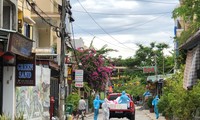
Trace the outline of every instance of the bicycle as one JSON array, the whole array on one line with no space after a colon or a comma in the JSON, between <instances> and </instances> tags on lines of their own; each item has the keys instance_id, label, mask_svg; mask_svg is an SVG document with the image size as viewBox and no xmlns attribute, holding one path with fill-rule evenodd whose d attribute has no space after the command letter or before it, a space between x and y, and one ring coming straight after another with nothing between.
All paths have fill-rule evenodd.
<instances>
[{"instance_id":1,"label":"bicycle","mask_svg":"<svg viewBox=\"0 0 200 120\"><path fill-rule=\"evenodd\" d=\"M81 115L81 120L84 120L85 116L85 110L79 110L78 118L79 120L79 115Z\"/></svg>"}]
</instances>

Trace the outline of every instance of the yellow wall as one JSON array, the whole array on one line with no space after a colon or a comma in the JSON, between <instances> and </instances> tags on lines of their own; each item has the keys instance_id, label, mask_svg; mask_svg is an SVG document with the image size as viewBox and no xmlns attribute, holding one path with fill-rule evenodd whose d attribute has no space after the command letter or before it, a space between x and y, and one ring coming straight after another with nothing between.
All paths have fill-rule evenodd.
<instances>
[{"instance_id":1,"label":"yellow wall","mask_svg":"<svg viewBox=\"0 0 200 120\"><path fill-rule=\"evenodd\" d=\"M43 9L41 10L48 13L49 12L53 12L54 7L53 9L54 6L52 2L55 0L35 0L35 2L40 9Z\"/></svg>"},{"instance_id":2,"label":"yellow wall","mask_svg":"<svg viewBox=\"0 0 200 120\"><path fill-rule=\"evenodd\" d=\"M40 28L38 29L39 33L39 47L50 47L50 43L51 39L50 41L51 36L50 38L50 33L51 33L49 28Z\"/></svg>"},{"instance_id":3,"label":"yellow wall","mask_svg":"<svg viewBox=\"0 0 200 120\"><path fill-rule=\"evenodd\" d=\"M32 25L32 23L30 23L24 20L24 17L30 17L31 19L31 13L30 9L31 9L29 5L28 7L28 3L27 5L26 0L21 0L23 1L18 1L18 19L21 19L22 21L22 34L24 34L24 22L26 22L30 25ZM32 39L33 34L32 33L33 29L32 31L32 26L30 29L30 38Z\"/></svg>"}]
</instances>

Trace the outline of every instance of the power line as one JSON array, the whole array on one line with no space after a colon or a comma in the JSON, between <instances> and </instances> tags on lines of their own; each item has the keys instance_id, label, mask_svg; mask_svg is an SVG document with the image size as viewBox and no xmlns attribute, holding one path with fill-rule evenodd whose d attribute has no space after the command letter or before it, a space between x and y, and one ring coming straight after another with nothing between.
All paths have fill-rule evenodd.
<instances>
[{"instance_id":1,"label":"power line","mask_svg":"<svg viewBox=\"0 0 200 120\"><path fill-rule=\"evenodd\" d=\"M90 17L102 30L103 31L113 39L124 46L135 51L135 50L125 45L118 40L116 39L103 29L95 20L87 11L80 2L81 1L77 0L81 6L86 12Z\"/></svg>"},{"instance_id":2,"label":"power line","mask_svg":"<svg viewBox=\"0 0 200 120\"><path fill-rule=\"evenodd\" d=\"M116 30L109 33L115 33L124 31L134 28L142 26L151 22L160 18L161 17L165 16L167 14L163 14L163 15L157 17L145 22L138 25L133 24L136 26L131 27L121 30ZM131 24L127 25L125 26L128 26L133 25ZM137 24L137 23L136 22L136 24Z\"/></svg>"},{"instance_id":3,"label":"power line","mask_svg":"<svg viewBox=\"0 0 200 120\"><path fill-rule=\"evenodd\" d=\"M152 15L163 14L172 13L170 12L165 12L151 13L118 13L112 14L114 13L109 13L95 12L87 12L91 14L104 15L116 16L129 15ZM84 11L74 10L72 11L75 12L86 13L88 13Z\"/></svg>"},{"instance_id":4,"label":"power line","mask_svg":"<svg viewBox=\"0 0 200 120\"><path fill-rule=\"evenodd\" d=\"M127 49L127 47L122 47L109 42L103 39L102 39L99 37L87 31L80 26L74 23L74 24L80 28L80 29L86 33L90 34L90 35L99 39L111 45L112 45L122 48ZM128 47L128 49L129 49L129 48Z\"/></svg>"},{"instance_id":5,"label":"power line","mask_svg":"<svg viewBox=\"0 0 200 120\"><path fill-rule=\"evenodd\" d=\"M59 4L55 4L54 1L50 0L49 0L54 6L55 7L58 9L59 9L57 5Z\"/></svg>"},{"instance_id":6,"label":"power line","mask_svg":"<svg viewBox=\"0 0 200 120\"><path fill-rule=\"evenodd\" d=\"M50 17L39 7L38 6L35 2L33 2L33 0L30 2L35 3L34 4L41 12L42 13L47 16L48 19L51 19L51 17Z\"/></svg>"},{"instance_id":7,"label":"power line","mask_svg":"<svg viewBox=\"0 0 200 120\"><path fill-rule=\"evenodd\" d=\"M29 5L36 14L45 22L49 25L55 29L53 30L56 30L57 31L59 27L56 26L51 23L44 18L35 8L29 1L30 0L26 0ZM34 4L36 5L35 2Z\"/></svg>"},{"instance_id":8,"label":"power line","mask_svg":"<svg viewBox=\"0 0 200 120\"><path fill-rule=\"evenodd\" d=\"M159 3L164 4L178 4L176 3L164 2L157 1L145 0L147 1L143 0L131 0L133 1L146 2L153 3L157 3L161 4Z\"/></svg>"}]
</instances>

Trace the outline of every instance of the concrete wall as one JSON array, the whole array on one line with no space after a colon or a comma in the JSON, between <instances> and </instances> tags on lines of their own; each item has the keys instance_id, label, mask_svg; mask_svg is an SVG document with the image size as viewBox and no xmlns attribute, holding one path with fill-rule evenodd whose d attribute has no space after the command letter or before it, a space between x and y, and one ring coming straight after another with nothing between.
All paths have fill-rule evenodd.
<instances>
[{"instance_id":1,"label":"concrete wall","mask_svg":"<svg viewBox=\"0 0 200 120\"><path fill-rule=\"evenodd\" d=\"M50 70L49 68L45 68L41 66L36 66L36 86L32 86L28 87L29 86L17 87L16 90L16 113L17 115L21 113L19 112L23 112L24 114L24 118L28 120L47 120L49 119L49 115L50 99L49 100L50 92Z\"/></svg>"},{"instance_id":2,"label":"concrete wall","mask_svg":"<svg viewBox=\"0 0 200 120\"><path fill-rule=\"evenodd\" d=\"M53 12L54 8L52 7L54 7L53 3L48 0L34 0L38 7L44 11L45 12ZM54 0L52 0L52 1L53 1Z\"/></svg>"},{"instance_id":3,"label":"concrete wall","mask_svg":"<svg viewBox=\"0 0 200 120\"><path fill-rule=\"evenodd\" d=\"M5 68L4 66L3 73L3 77L4 75L3 80L3 113L10 116L10 118L11 116L13 120L14 119L15 111L15 67L10 67L6 66Z\"/></svg>"},{"instance_id":4,"label":"concrete wall","mask_svg":"<svg viewBox=\"0 0 200 120\"><path fill-rule=\"evenodd\" d=\"M51 33L50 35L51 31L50 33L50 28L46 27L48 28L40 28L38 29L39 35L39 47L50 47L51 42L50 44L51 39L50 41L51 36L50 38Z\"/></svg>"},{"instance_id":5,"label":"concrete wall","mask_svg":"<svg viewBox=\"0 0 200 120\"><path fill-rule=\"evenodd\" d=\"M3 26L3 0L0 0L0 28L4 27Z\"/></svg>"}]
</instances>

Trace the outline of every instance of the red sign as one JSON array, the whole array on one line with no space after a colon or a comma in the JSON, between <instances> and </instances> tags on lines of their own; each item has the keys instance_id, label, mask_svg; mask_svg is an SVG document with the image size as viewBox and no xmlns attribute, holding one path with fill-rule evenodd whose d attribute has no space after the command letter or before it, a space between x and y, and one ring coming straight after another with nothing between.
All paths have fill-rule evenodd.
<instances>
[{"instance_id":1,"label":"red sign","mask_svg":"<svg viewBox=\"0 0 200 120\"><path fill-rule=\"evenodd\" d=\"M156 68L154 67L156 66L152 66L148 67L144 67L143 69L143 73L155 73Z\"/></svg>"},{"instance_id":2,"label":"red sign","mask_svg":"<svg viewBox=\"0 0 200 120\"><path fill-rule=\"evenodd\" d=\"M75 87L83 87L83 82L75 82Z\"/></svg>"}]
</instances>

